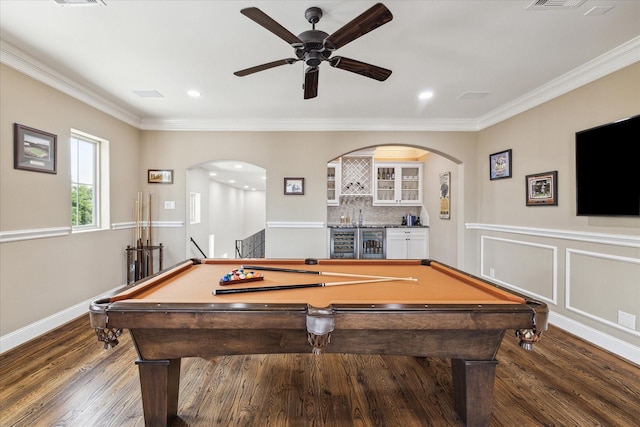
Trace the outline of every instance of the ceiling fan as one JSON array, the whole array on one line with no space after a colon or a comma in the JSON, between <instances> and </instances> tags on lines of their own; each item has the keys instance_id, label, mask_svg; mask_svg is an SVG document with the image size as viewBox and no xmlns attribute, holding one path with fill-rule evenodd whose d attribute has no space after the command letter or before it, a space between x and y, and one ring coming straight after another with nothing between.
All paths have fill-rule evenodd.
<instances>
[{"instance_id":1,"label":"ceiling fan","mask_svg":"<svg viewBox=\"0 0 640 427\"><path fill-rule=\"evenodd\" d=\"M312 29L303 32L297 36L292 33L259 9L254 7L242 9L241 13L265 28L291 45L295 50L295 58L287 58L252 67L235 72L236 76L245 76L279 66L293 64L301 60L308 66L305 71L304 87L304 99L309 99L317 96L318 86L319 66L321 62L326 61L333 67L351 72L380 81L384 81L391 75L392 71L387 69L345 57L338 56L330 57L334 51L367 33L391 21L393 17L390 11L379 2L330 35L314 28L322 16L322 10L317 7L310 7L305 12L305 17L312 25Z\"/></svg>"}]
</instances>

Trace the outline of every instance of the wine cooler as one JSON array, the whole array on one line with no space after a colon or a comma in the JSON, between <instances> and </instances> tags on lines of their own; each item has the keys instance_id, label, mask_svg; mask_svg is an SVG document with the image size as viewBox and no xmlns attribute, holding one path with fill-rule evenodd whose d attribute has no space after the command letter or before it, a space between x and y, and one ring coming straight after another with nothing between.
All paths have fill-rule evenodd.
<instances>
[{"instance_id":1,"label":"wine cooler","mask_svg":"<svg viewBox=\"0 0 640 427\"><path fill-rule=\"evenodd\" d=\"M385 259L385 242L386 230L383 228L359 228L359 259Z\"/></svg>"},{"instance_id":2,"label":"wine cooler","mask_svg":"<svg viewBox=\"0 0 640 427\"><path fill-rule=\"evenodd\" d=\"M332 228L331 230L330 247L330 258L347 259L356 259L358 247L357 239L358 235L356 228Z\"/></svg>"},{"instance_id":3,"label":"wine cooler","mask_svg":"<svg viewBox=\"0 0 640 427\"><path fill-rule=\"evenodd\" d=\"M339 259L383 259L386 257L385 228L330 228L330 258Z\"/></svg>"}]
</instances>

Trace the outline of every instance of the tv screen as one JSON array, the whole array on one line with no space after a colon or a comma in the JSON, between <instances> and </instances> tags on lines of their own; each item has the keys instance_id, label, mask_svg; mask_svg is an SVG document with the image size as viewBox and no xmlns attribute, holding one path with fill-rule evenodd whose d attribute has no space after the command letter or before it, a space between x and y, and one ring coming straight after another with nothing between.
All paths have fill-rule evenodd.
<instances>
[{"instance_id":1,"label":"tv screen","mask_svg":"<svg viewBox=\"0 0 640 427\"><path fill-rule=\"evenodd\" d=\"M576 156L577 216L640 216L640 115L638 115L611 123L582 131L576 133Z\"/></svg>"}]
</instances>

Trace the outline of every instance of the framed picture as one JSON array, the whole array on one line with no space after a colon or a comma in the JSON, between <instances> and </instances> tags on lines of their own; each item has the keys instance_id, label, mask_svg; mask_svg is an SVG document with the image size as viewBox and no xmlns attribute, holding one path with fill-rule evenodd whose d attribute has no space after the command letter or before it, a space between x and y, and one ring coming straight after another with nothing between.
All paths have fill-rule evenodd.
<instances>
[{"instance_id":1,"label":"framed picture","mask_svg":"<svg viewBox=\"0 0 640 427\"><path fill-rule=\"evenodd\" d=\"M284 195L304 195L304 178L284 178Z\"/></svg>"},{"instance_id":2,"label":"framed picture","mask_svg":"<svg viewBox=\"0 0 640 427\"><path fill-rule=\"evenodd\" d=\"M57 136L53 134L42 131L15 123L14 124L14 169L20 169L53 174L57 174L56 161Z\"/></svg>"},{"instance_id":3,"label":"framed picture","mask_svg":"<svg viewBox=\"0 0 640 427\"><path fill-rule=\"evenodd\" d=\"M439 219L450 219L450 172L449 172L439 174L440 190L440 206Z\"/></svg>"},{"instance_id":4,"label":"framed picture","mask_svg":"<svg viewBox=\"0 0 640 427\"><path fill-rule=\"evenodd\" d=\"M557 184L557 171L552 171L543 173L528 175L526 177L526 206L547 206L558 205Z\"/></svg>"},{"instance_id":5,"label":"framed picture","mask_svg":"<svg viewBox=\"0 0 640 427\"><path fill-rule=\"evenodd\" d=\"M161 169L148 169L148 183L165 184L173 184L173 170Z\"/></svg>"},{"instance_id":6,"label":"framed picture","mask_svg":"<svg viewBox=\"0 0 640 427\"><path fill-rule=\"evenodd\" d=\"M508 178L512 178L512 151L513 150L509 149L504 151L495 153L490 155L490 180Z\"/></svg>"}]
</instances>

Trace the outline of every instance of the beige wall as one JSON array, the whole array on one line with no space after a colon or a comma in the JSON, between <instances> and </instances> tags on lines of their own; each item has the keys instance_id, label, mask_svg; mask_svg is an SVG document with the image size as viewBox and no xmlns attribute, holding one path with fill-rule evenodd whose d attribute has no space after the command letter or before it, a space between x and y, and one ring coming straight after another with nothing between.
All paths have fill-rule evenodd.
<instances>
[{"instance_id":1,"label":"beige wall","mask_svg":"<svg viewBox=\"0 0 640 427\"><path fill-rule=\"evenodd\" d=\"M60 229L63 236L0 243L0 335L4 335L67 309L72 306L126 282L124 249L132 240L132 230L108 230L76 234L69 234L68 230L71 224L69 146L71 127L110 141L111 190L111 221L115 223L133 221L133 204L139 181L139 134L138 130L5 66L0 64L0 231L4 233L21 230ZM57 135L57 175L13 169L13 126L15 122Z\"/></svg>"},{"instance_id":2,"label":"beige wall","mask_svg":"<svg viewBox=\"0 0 640 427\"><path fill-rule=\"evenodd\" d=\"M575 132L640 113L640 62L498 124L479 132L478 148L479 166L477 173L479 200L479 220L483 222L537 226L638 234L639 219L579 217L575 216ZM550 208L526 207L523 201L525 190L524 177L529 174L558 170L558 180L559 206ZM513 149L513 166L514 178L488 181L489 170L488 159L490 154L509 148Z\"/></svg>"},{"instance_id":3,"label":"beige wall","mask_svg":"<svg viewBox=\"0 0 640 427\"><path fill-rule=\"evenodd\" d=\"M568 327L574 322L587 326L608 337L614 337L623 346L631 344L630 351L637 351L640 342L640 218L576 217L575 166L575 132L640 113L640 62L484 130L479 132L477 176L479 237L480 274L544 299L556 315L555 322ZM544 206L526 207L525 202L525 175L558 170L558 206ZM513 178L489 181L488 155L506 149L513 149ZM636 316L636 332L617 325L618 309ZM585 275L587 263L598 267ZM607 155L603 146L603 163Z\"/></svg>"},{"instance_id":4,"label":"beige wall","mask_svg":"<svg viewBox=\"0 0 640 427\"><path fill-rule=\"evenodd\" d=\"M576 131L640 112L640 64L636 64L479 132L199 132L139 131L4 66L0 75L1 102L0 107L0 232L66 226L70 223L68 146L69 128L76 128L111 141L111 222L125 223L133 220L133 201L138 190L153 193L154 221L183 226L160 226L154 236L166 245L166 266L185 257L188 236L186 230L187 170L207 160L241 159L267 169L266 222L323 223L326 219L326 162L346 153L371 146L398 144L419 147L435 153L424 163L429 182L425 186L431 229L431 255L477 275L494 268L496 282L544 297L566 326L587 326L600 335L639 349L638 334L615 326L614 318L618 308L640 316L639 308L632 303L639 289L634 264L640 257L636 239L625 245L618 236L638 237L640 219L576 217L574 203L573 136ZM0 334L4 336L125 283L124 247L132 241L132 229L120 229L0 244ZM15 121L59 135L58 175L13 170L12 125ZM326 230L301 227L294 230L267 228L267 256L326 256ZM558 169L560 202L558 207L526 207L524 203L524 175ZM452 220L437 220L437 192L431 186L432 178L449 169L452 173ZM513 178L489 182L488 154L508 148L513 149ZM586 299L584 294L602 289L607 260L626 265L617 276L615 292ZM282 189L284 176L305 176L305 197L284 197ZM148 168L174 169L174 185L147 185L146 174ZM597 258L598 274L580 275L581 266L591 258ZM613 243L583 242L579 240L591 233L612 237ZM167 199L176 202L176 210L159 209ZM523 257L507 258L513 251L522 253ZM550 238L543 230L556 231Z\"/></svg>"},{"instance_id":5,"label":"beige wall","mask_svg":"<svg viewBox=\"0 0 640 427\"><path fill-rule=\"evenodd\" d=\"M456 162L446 160L447 168L457 168L456 163L464 164L469 182L460 181L458 198L467 200L464 216L459 208L455 220L440 226L460 229L465 221L475 221L475 192L464 192L464 184L473 188L476 164L476 134L472 132L224 132L181 132L143 131L142 136L141 169L154 168L170 168L175 170L174 185L153 188L162 206L163 200L185 200L185 170L204 161L239 159L264 168L267 174L266 203L266 222L318 223L325 224L326 220L326 162L347 153L372 146L397 144L417 147L445 155ZM326 228L266 228L266 253L268 257L327 257ZM167 254L169 262L177 262L185 257L184 248L185 235L183 229L164 228L156 234L167 244ZM301 197L288 197L283 194L283 178L305 176L305 195ZM175 211L160 211L160 221L181 221L186 213L183 202ZM433 256L452 250L448 245L440 250L437 244ZM471 263L474 258L473 252L464 254ZM473 241L466 246L474 250ZM465 245L454 246L453 252ZM437 198L437 194L430 190L432 197ZM431 218L438 212L429 212Z\"/></svg>"}]
</instances>

